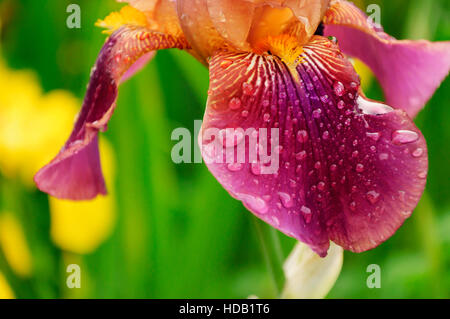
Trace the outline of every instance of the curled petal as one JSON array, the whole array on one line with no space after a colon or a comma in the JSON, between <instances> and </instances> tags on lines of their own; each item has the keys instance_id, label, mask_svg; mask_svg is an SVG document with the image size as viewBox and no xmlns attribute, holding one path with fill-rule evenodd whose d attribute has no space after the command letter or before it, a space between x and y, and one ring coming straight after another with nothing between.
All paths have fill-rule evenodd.
<instances>
[{"instance_id":1,"label":"curled petal","mask_svg":"<svg viewBox=\"0 0 450 319\"><path fill-rule=\"evenodd\" d=\"M306 43L314 33L322 19L330 0L270 0L266 1L252 0L177 0L177 10L184 33L200 58L205 60L214 54L217 50L229 47L239 50L248 51L259 47L260 42L265 41L267 37L276 36L286 33L296 36L301 43Z\"/></svg>"},{"instance_id":2,"label":"curled petal","mask_svg":"<svg viewBox=\"0 0 450 319\"><path fill-rule=\"evenodd\" d=\"M100 194L106 194L106 189L101 169L98 146L98 131L106 129L109 120L114 110L118 91L118 86L121 81L127 78L147 61L153 50L167 48L185 48L189 47L184 38L176 38L167 35L151 32L144 28L136 27L123 27L114 33L108 40L101 51L92 72L90 81L82 108L70 137L58 155L35 175L35 181L39 189L55 197L62 199L82 200L91 199Z\"/></svg>"},{"instance_id":3,"label":"curled petal","mask_svg":"<svg viewBox=\"0 0 450 319\"><path fill-rule=\"evenodd\" d=\"M381 84L385 93L387 104L403 109L413 118L423 107L448 74L450 69L450 42L440 42L397 40L383 32L381 26L375 24L361 11L350 2L338 0L334 0L324 18L325 30L325 35L336 37L343 52L360 59L368 65L374 72Z\"/></svg>"},{"instance_id":4,"label":"curled petal","mask_svg":"<svg viewBox=\"0 0 450 319\"><path fill-rule=\"evenodd\" d=\"M335 44L324 37L315 37L310 44L305 46L297 64L282 62L287 60L284 56L260 55L249 53L223 52L216 55L210 60L210 94L199 141L206 164L212 173L227 190L257 216L286 234L307 244L321 256L326 256L330 239L350 251L359 252L373 248L389 238L410 214L416 205L424 189L427 171L427 149L422 135L405 113L366 99L359 92L359 80L351 65L343 56Z\"/></svg>"}]
</instances>

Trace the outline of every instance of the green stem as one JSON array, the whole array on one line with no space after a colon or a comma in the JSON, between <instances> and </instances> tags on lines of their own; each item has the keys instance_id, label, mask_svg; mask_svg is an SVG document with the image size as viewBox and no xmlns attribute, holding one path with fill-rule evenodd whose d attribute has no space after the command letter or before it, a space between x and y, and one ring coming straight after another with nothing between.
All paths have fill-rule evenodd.
<instances>
[{"instance_id":1,"label":"green stem","mask_svg":"<svg viewBox=\"0 0 450 319\"><path fill-rule=\"evenodd\" d=\"M285 277L284 278L283 264L284 260L278 235L278 232L272 227L260 220L256 217L252 217L258 238L260 242L261 247L268 270L272 278L275 290L275 296L279 297L282 291L284 285Z\"/></svg>"}]
</instances>

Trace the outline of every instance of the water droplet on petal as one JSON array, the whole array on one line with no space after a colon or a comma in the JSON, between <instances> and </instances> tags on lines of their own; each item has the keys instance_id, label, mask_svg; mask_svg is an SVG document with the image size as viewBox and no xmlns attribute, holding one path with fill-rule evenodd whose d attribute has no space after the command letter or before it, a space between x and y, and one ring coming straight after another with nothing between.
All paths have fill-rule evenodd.
<instances>
[{"instance_id":1,"label":"water droplet on petal","mask_svg":"<svg viewBox=\"0 0 450 319\"><path fill-rule=\"evenodd\" d=\"M412 215L412 211L404 211L400 213L406 218L408 218Z\"/></svg>"},{"instance_id":2,"label":"water droplet on petal","mask_svg":"<svg viewBox=\"0 0 450 319\"><path fill-rule=\"evenodd\" d=\"M237 197L243 201L249 208L250 210L254 210L257 213L261 214L265 214L267 213L269 208L265 200L261 198L246 194L237 194Z\"/></svg>"},{"instance_id":3,"label":"water droplet on petal","mask_svg":"<svg viewBox=\"0 0 450 319\"><path fill-rule=\"evenodd\" d=\"M243 164L239 163L229 163L227 167L229 171L235 172L239 171L243 168Z\"/></svg>"},{"instance_id":4,"label":"water droplet on petal","mask_svg":"<svg viewBox=\"0 0 450 319\"><path fill-rule=\"evenodd\" d=\"M419 178L424 179L427 177L427 172L425 171L421 172L418 174L418 176Z\"/></svg>"},{"instance_id":5,"label":"water droplet on petal","mask_svg":"<svg viewBox=\"0 0 450 319\"><path fill-rule=\"evenodd\" d=\"M254 89L252 84L244 82L242 86L243 92L246 95L252 95Z\"/></svg>"},{"instance_id":6,"label":"water droplet on petal","mask_svg":"<svg viewBox=\"0 0 450 319\"><path fill-rule=\"evenodd\" d=\"M380 194L378 192L374 191L369 191L366 195L367 198L370 203L375 204L378 200L380 196Z\"/></svg>"},{"instance_id":7,"label":"water droplet on petal","mask_svg":"<svg viewBox=\"0 0 450 319\"><path fill-rule=\"evenodd\" d=\"M380 139L381 135L379 132L367 132L366 135L370 138L375 141L378 141Z\"/></svg>"},{"instance_id":8,"label":"water droplet on petal","mask_svg":"<svg viewBox=\"0 0 450 319\"><path fill-rule=\"evenodd\" d=\"M345 108L345 102L342 100L340 100L337 104L338 109L341 110Z\"/></svg>"},{"instance_id":9,"label":"water droplet on petal","mask_svg":"<svg viewBox=\"0 0 450 319\"><path fill-rule=\"evenodd\" d=\"M425 151L421 148L417 148L412 154L412 156L417 158L422 156L424 152Z\"/></svg>"},{"instance_id":10,"label":"water droplet on petal","mask_svg":"<svg viewBox=\"0 0 450 319\"><path fill-rule=\"evenodd\" d=\"M355 203L354 201L350 203L349 206L350 210L355 211L356 209L356 205L357 207L356 202Z\"/></svg>"},{"instance_id":11,"label":"water droplet on petal","mask_svg":"<svg viewBox=\"0 0 450 319\"><path fill-rule=\"evenodd\" d=\"M242 104L241 100L239 99L241 98L236 97L232 98L229 102L229 108L232 110L236 110L240 108Z\"/></svg>"},{"instance_id":12,"label":"water droplet on petal","mask_svg":"<svg viewBox=\"0 0 450 319\"><path fill-rule=\"evenodd\" d=\"M322 111L321 109L317 109L313 111L312 114L313 118L317 119L320 118Z\"/></svg>"},{"instance_id":13,"label":"water droplet on petal","mask_svg":"<svg viewBox=\"0 0 450 319\"><path fill-rule=\"evenodd\" d=\"M294 206L294 202L289 194L283 192L279 192L278 194L282 203L285 208L292 208Z\"/></svg>"},{"instance_id":14,"label":"water droplet on petal","mask_svg":"<svg viewBox=\"0 0 450 319\"><path fill-rule=\"evenodd\" d=\"M325 190L325 188L326 184L322 181L318 183L317 188L321 191Z\"/></svg>"},{"instance_id":15,"label":"water droplet on petal","mask_svg":"<svg viewBox=\"0 0 450 319\"><path fill-rule=\"evenodd\" d=\"M408 130L398 130L393 133L392 138L392 142L397 145L405 144L410 143L417 141L419 137L418 133Z\"/></svg>"},{"instance_id":16,"label":"water droplet on petal","mask_svg":"<svg viewBox=\"0 0 450 319\"><path fill-rule=\"evenodd\" d=\"M334 91L337 96L342 97L345 93L345 88L343 83L339 81L337 82L335 82L333 86Z\"/></svg>"},{"instance_id":17,"label":"water droplet on petal","mask_svg":"<svg viewBox=\"0 0 450 319\"><path fill-rule=\"evenodd\" d=\"M301 143L305 143L308 139L308 134L305 130L301 130L297 132L297 140Z\"/></svg>"},{"instance_id":18,"label":"water droplet on petal","mask_svg":"<svg viewBox=\"0 0 450 319\"><path fill-rule=\"evenodd\" d=\"M364 165L362 164L357 164L356 167L356 171L360 173L364 171Z\"/></svg>"},{"instance_id":19,"label":"water droplet on petal","mask_svg":"<svg viewBox=\"0 0 450 319\"><path fill-rule=\"evenodd\" d=\"M296 154L296 159L299 160L304 160L307 156L307 155L306 151L303 150Z\"/></svg>"},{"instance_id":20,"label":"water droplet on petal","mask_svg":"<svg viewBox=\"0 0 450 319\"><path fill-rule=\"evenodd\" d=\"M311 221L312 216L311 209L305 206L302 206L300 210L304 218L306 223L310 223Z\"/></svg>"},{"instance_id":21,"label":"water droplet on petal","mask_svg":"<svg viewBox=\"0 0 450 319\"><path fill-rule=\"evenodd\" d=\"M278 218L274 216L272 216L272 220L274 224L274 225L278 227L280 224L280 222Z\"/></svg>"},{"instance_id":22,"label":"water droplet on petal","mask_svg":"<svg viewBox=\"0 0 450 319\"><path fill-rule=\"evenodd\" d=\"M357 100L358 106L362 111L364 114L373 115L379 115L388 113L393 111L394 110L390 107L384 104L371 101L365 99L359 96Z\"/></svg>"}]
</instances>

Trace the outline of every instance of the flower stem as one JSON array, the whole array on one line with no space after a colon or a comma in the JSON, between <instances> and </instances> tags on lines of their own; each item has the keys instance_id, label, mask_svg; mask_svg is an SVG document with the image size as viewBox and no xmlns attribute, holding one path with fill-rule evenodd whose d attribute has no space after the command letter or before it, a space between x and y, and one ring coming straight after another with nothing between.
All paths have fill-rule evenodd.
<instances>
[{"instance_id":1,"label":"flower stem","mask_svg":"<svg viewBox=\"0 0 450 319\"><path fill-rule=\"evenodd\" d=\"M260 242L261 247L268 270L272 278L275 290L275 296L279 297L282 291L284 284L285 279L284 275L283 266L283 262L284 260L279 237L277 230L270 226L265 223L256 217L252 217L258 238Z\"/></svg>"}]
</instances>

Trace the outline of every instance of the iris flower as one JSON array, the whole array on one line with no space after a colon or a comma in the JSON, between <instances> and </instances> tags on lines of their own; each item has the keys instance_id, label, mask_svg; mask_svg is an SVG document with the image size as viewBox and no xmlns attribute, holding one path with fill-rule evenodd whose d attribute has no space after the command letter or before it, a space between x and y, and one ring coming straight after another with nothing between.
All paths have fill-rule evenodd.
<instances>
[{"instance_id":1,"label":"iris flower","mask_svg":"<svg viewBox=\"0 0 450 319\"><path fill-rule=\"evenodd\" d=\"M347 250L361 252L374 248L394 234L416 206L425 187L428 169L427 148L424 137L411 119L418 113L447 75L450 67L450 42L431 43L427 41L399 41L391 37L349 1L336 0L120 0L131 5L99 22L112 33L100 53L92 72L84 103L70 138L55 159L37 173L35 180L40 189L56 197L75 200L91 199L106 192L99 159L98 132L104 131L115 108L119 85L147 63L156 50L175 48L187 51L210 69L210 86L200 141L202 153L209 170L231 195L242 202L255 215L286 234L307 244L320 256L326 256L331 240ZM201 137L210 128L218 129L279 128L279 144L275 150L279 156L279 169L271 174L262 174L263 164L256 161L233 164L206 160L210 156L212 139ZM347 56L359 58L373 70L385 92L386 104L367 99L360 88L360 80ZM275 144L274 136L269 135L269 144Z\"/></svg>"}]
</instances>

